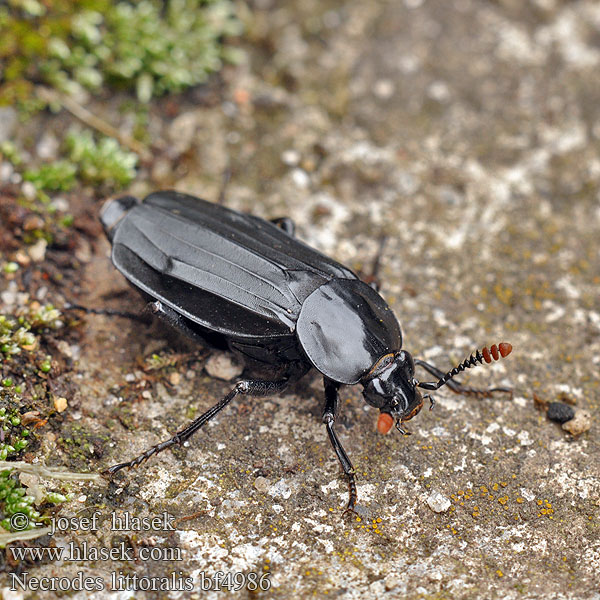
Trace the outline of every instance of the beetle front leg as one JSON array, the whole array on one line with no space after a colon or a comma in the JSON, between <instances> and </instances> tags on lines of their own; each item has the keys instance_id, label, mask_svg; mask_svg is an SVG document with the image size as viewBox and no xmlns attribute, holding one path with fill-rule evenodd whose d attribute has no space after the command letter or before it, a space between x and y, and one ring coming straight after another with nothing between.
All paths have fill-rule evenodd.
<instances>
[{"instance_id":1,"label":"beetle front leg","mask_svg":"<svg viewBox=\"0 0 600 600\"><path fill-rule=\"evenodd\" d=\"M338 392L340 384L324 377L325 399L325 405L322 420L326 427L328 436L332 446L348 480L349 492L349 497L348 504L344 512L354 512L354 507L357 501L357 489L355 479L354 468L341 443L334 429L334 424L338 409L339 397Z\"/></svg>"},{"instance_id":2,"label":"beetle front leg","mask_svg":"<svg viewBox=\"0 0 600 600\"><path fill-rule=\"evenodd\" d=\"M453 380L450 380L445 383L453 392L460 394L469 395L479 397L491 397L494 392L510 393L512 397L512 390L509 388L499 387L486 389L474 388L463 385ZM444 372L429 363L420 359L415 359L414 361L415 365L420 366L433 375L439 378L444 377Z\"/></svg>"},{"instance_id":3,"label":"beetle front leg","mask_svg":"<svg viewBox=\"0 0 600 600\"><path fill-rule=\"evenodd\" d=\"M132 460L114 465L102 472L111 475L122 469L135 467L144 462L154 455L172 446L182 444L207 422L223 409L238 395L263 396L274 394L283 390L290 382L290 376L278 381L256 380L240 380L231 391L220 401L184 428L176 433L173 437L152 447Z\"/></svg>"}]
</instances>

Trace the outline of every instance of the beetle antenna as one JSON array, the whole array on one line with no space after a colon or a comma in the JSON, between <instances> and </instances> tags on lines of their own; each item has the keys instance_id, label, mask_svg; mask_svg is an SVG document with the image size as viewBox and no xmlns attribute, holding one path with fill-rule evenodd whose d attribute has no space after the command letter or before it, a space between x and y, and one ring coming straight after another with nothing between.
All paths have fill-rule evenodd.
<instances>
[{"instance_id":1,"label":"beetle antenna","mask_svg":"<svg viewBox=\"0 0 600 600\"><path fill-rule=\"evenodd\" d=\"M471 354L471 356L445 374L436 382L426 382L418 383L417 386L428 390L436 390L445 385L448 381L461 372L484 362L489 363L500 358L504 358L509 355L512 350L512 345L508 343L503 342L497 345L493 344L490 348L484 347L481 351L479 350Z\"/></svg>"}]
</instances>

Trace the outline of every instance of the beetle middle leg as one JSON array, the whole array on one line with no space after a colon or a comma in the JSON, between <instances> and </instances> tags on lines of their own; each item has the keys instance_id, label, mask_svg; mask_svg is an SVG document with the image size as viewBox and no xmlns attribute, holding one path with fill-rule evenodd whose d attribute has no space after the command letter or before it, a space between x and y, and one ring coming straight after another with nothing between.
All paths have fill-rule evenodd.
<instances>
[{"instance_id":1,"label":"beetle middle leg","mask_svg":"<svg viewBox=\"0 0 600 600\"><path fill-rule=\"evenodd\" d=\"M332 446L348 480L349 492L349 497L348 504L344 512L354 512L354 507L357 500L357 490L355 478L354 468L341 443L334 429L334 425L338 410L339 397L338 392L340 384L325 377L324 376L325 400L325 405L322 420L326 427L328 436Z\"/></svg>"},{"instance_id":2,"label":"beetle middle leg","mask_svg":"<svg viewBox=\"0 0 600 600\"><path fill-rule=\"evenodd\" d=\"M269 221L272 223L284 231L289 235L293 237L295 236L295 232L296 228L295 223L291 218L287 217L282 217L278 218L274 218Z\"/></svg>"},{"instance_id":3,"label":"beetle middle leg","mask_svg":"<svg viewBox=\"0 0 600 600\"><path fill-rule=\"evenodd\" d=\"M508 393L512 395L513 391L509 388L499 387L484 389L465 386L453 380L450 380L445 383L453 392L460 394L486 398L491 397L494 392ZM444 376L444 372L427 362L420 359L414 359L415 365L420 366L433 375L439 378Z\"/></svg>"},{"instance_id":4,"label":"beetle middle leg","mask_svg":"<svg viewBox=\"0 0 600 600\"><path fill-rule=\"evenodd\" d=\"M387 241L387 235L382 235L379 239L378 249L371 265L370 272L366 273L360 273L361 279L377 292L379 292L381 285L380 286L379 272L381 264L381 258L384 252Z\"/></svg>"},{"instance_id":5,"label":"beetle middle leg","mask_svg":"<svg viewBox=\"0 0 600 600\"><path fill-rule=\"evenodd\" d=\"M283 379L274 381L262 380L240 380L229 393L215 405L169 439L153 446L132 460L114 465L104 471L103 474L112 475L121 469L135 467L144 462L154 455L172 446L182 444L207 422L223 409L238 395L265 396L280 392L291 383L292 378L288 376Z\"/></svg>"}]
</instances>

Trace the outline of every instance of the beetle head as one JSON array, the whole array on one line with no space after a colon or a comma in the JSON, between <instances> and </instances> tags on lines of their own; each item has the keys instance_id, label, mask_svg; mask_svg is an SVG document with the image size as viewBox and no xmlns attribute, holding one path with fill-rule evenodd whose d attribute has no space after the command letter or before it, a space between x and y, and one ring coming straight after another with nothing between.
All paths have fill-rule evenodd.
<instances>
[{"instance_id":1,"label":"beetle head","mask_svg":"<svg viewBox=\"0 0 600 600\"><path fill-rule=\"evenodd\" d=\"M363 380L363 396L368 404L380 409L381 413L386 413L396 420L396 426L401 433L405 433L400 426L401 423L410 419L419 413L423 405L423 399L420 392L416 387L417 382L414 377L415 367L412 357L408 352L403 351L383 356L374 366Z\"/></svg>"}]
</instances>

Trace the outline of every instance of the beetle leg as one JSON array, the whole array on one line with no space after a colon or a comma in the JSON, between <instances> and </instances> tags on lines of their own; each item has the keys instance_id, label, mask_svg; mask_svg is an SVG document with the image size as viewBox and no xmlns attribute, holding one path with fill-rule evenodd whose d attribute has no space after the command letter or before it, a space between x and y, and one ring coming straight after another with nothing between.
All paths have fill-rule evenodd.
<instances>
[{"instance_id":1,"label":"beetle leg","mask_svg":"<svg viewBox=\"0 0 600 600\"><path fill-rule=\"evenodd\" d=\"M445 383L452 391L459 394L468 395L479 397L491 397L494 392L510 393L512 397L512 390L509 388L500 387L484 389L468 387L452 380L450 380ZM444 377L444 372L429 363L420 359L415 359L414 361L415 365L421 366L429 373L439 378Z\"/></svg>"},{"instance_id":2,"label":"beetle leg","mask_svg":"<svg viewBox=\"0 0 600 600\"><path fill-rule=\"evenodd\" d=\"M104 471L103 474L112 475L121 469L135 467L144 462L154 455L176 444L180 445L187 440L199 429L232 401L237 395L264 396L274 394L283 390L290 382L290 376L278 381L258 380L240 380L229 393L220 401L184 428L176 433L173 437L152 447L132 460L114 465Z\"/></svg>"},{"instance_id":3,"label":"beetle leg","mask_svg":"<svg viewBox=\"0 0 600 600\"><path fill-rule=\"evenodd\" d=\"M362 280L379 293L380 289L379 271L381 258L384 252L387 241L387 235L382 235L379 239L379 245L378 250L374 258L371 266L370 273L359 273Z\"/></svg>"},{"instance_id":4,"label":"beetle leg","mask_svg":"<svg viewBox=\"0 0 600 600\"><path fill-rule=\"evenodd\" d=\"M139 321L144 323L148 323L148 319L142 314L110 309L101 309L91 308L67 302L64 305L62 310L79 310L88 314L92 314L112 316L118 316L129 319Z\"/></svg>"},{"instance_id":5,"label":"beetle leg","mask_svg":"<svg viewBox=\"0 0 600 600\"><path fill-rule=\"evenodd\" d=\"M273 219L269 221L284 231L289 235L293 237L295 236L295 228L296 230L295 222L291 218L287 217L282 217Z\"/></svg>"},{"instance_id":6,"label":"beetle leg","mask_svg":"<svg viewBox=\"0 0 600 600\"><path fill-rule=\"evenodd\" d=\"M223 173L221 186L219 192L217 202L218 205L224 205L226 194L227 188L232 174L232 170L229 164L228 164L225 169Z\"/></svg>"},{"instance_id":7,"label":"beetle leg","mask_svg":"<svg viewBox=\"0 0 600 600\"><path fill-rule=\"evenodd\" d=\"M340 384L325 377L324 379L325 397L325 405L322 420L326 427L329 439L339 461L348 480L349 492L349 497L348 504L344 512L354 512L354 507L357 500L357 489L355 479L355 475L353 466L342 445L334 429L334 424L338 409L339 396L338 391Z\"/></svg>"}]
</instances>

